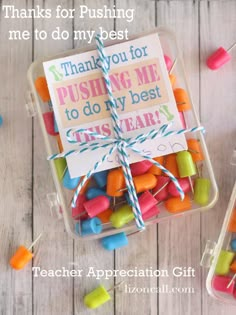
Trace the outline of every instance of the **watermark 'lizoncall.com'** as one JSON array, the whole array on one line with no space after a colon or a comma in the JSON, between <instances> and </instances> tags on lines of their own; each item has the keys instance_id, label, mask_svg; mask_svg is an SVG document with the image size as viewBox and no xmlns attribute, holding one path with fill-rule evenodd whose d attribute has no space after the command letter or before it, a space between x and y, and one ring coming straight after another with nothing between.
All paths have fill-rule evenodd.
<instances>
[{"instance_id":1,"label":"watermark 'lizoncall.com'","mask_svg":"<svg viewBox=\"0 0 236 315\"><path fill-rule=\"evenodd\" d=\"M193 294L195 293L195 289L192 287L172 287L167 284L164 284L160 286L156 287L138 287L127 284L125 284L124 287L124 293L131 294L171 294L175 293L180 294Z\"/></svg>"}]
</instances>

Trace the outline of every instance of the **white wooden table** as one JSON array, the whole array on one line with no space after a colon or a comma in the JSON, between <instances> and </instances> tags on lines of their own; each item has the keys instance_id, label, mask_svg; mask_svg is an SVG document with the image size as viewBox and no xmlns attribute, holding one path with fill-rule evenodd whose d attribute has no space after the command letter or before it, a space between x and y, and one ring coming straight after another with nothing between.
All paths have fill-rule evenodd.
<instances>
[{"instance_id":1,"label":"white wooden table","mask_svg":"<svg viewBox=\"0 0 236 315\"><path fill-rule=\"evenodd\" d=\"M3 19L2 12L0 19L0 64L1 74L0 97L0 113L4 118L4 125L0 130L0 197L0 314L5 315L37 315L68 315L72 314L131 315L163 314L168 315L199 314L206 315L235 314L236 308L220 304L208 295L205 286L207 271L202 269L199 264L206 240L217 240L235 177L235 171L229 163L230 157L235 144L236 52L232 51L233 60L217 72L209 71L205 65L206 56L221 44L227 48L235 41L236 21L236 0L215 1L190 1L115 0L118 8L136 8L135 20L131 23L109 20L43 20ZM50 218L46 194L55 190L49 174L49 167L46 159L43 140L37 119L28 119L24 107L24 93L26 89L26 72L33 59L47 55L51 55L75 47L80 47L86 43L68 41L8 41L7 36L10 29L30 30L34 28L52 30L56 25L71 32L74 29L96 29L101 25L108 30L129 28L130 34L152 29L156 26L165 25L175 31L182 51L193 97L202 122L207 130L206 138L220 192L220 198L214 209L206 213L198 214L150 227L146 232L133 236L128 247L113 253L102 251L96 242L75 242L67 235L62 222L58 223ZM193 287L195 294L131 294L117 290L111 301L96 311L85 310L82 301L83 295L99 283L95 279L83 278L36 278L32 276L31 265L19 272L11 270L8 264L9 258L19 244L29 244L41 231L46 233L40 244L40 250L33 262L34 266L39 266L44 269L58 269L69 266L70 262L78 263L80 268L91 266L101 269L111 269L154 268L171 270L176 266L190 266L196 270L196 278L178 278L171 276L167 278L132 278L127 280L128 285L147 288L161 286L166 284L170 287ZM53 9L60 2L35 0L1 1L1 5L8 4L15 4L17 8L32 7L38 5ZM108 0L92 1L65 0L60 3L67 8L77 7L84 3L91 7L97 7L105 4L111 7L114 3ZM114 284L114 279L102 281L108 289Z\"/></svg>"}]
</instances>

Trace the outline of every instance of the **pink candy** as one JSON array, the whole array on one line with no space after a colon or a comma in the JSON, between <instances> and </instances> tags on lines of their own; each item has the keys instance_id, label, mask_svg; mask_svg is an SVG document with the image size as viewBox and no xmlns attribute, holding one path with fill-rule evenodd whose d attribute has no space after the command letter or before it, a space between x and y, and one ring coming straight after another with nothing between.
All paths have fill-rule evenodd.
<instances>
[{"instance_id":1,"label":"pink candy","mask_svg":"<svg viewBox=\"0 0 236 315\"><path fill-rule=\"evenodd\" d=\"M164 55L164 57L166 65L168 72L169 72L172 66L172 60L170 59L171 58L166 55Z\"/></svg>"},{"instance_id":2,"label":"pink candy","mask_svg":"<svg viewBox=\"0 0 236 315\"><path fill-rule=\"evenodd\" d=\"M228 289L227 287L229 283L232 279L232 277L220 276L216 276L216 274L213 278L212 283L212 285L215 290L230 294L233 294L234 292L235 281L233 281L229 287Z\"/></svg>"},{"instance_id":3,"label":"pink candy","mask_svg":"<svg viewBox=\"0 0 236 315\"><path fill-rule=\"evenodd\" d=\"M84 219L88 217L87 216L86 213L84 216L80 216L80 214L85 212L84 204L86 201L87 200L85 195L83 194L79 194L79 195L76 202L76 207L74 208L72 208L72 216L75 220L78 216L80 219Z\"/></svg>"},{"instance_id":4,"label":"pink candy","mask_svg":"<svg viewBox=\"0 0 236 315\"><path fill-rule=\"evenodd\" d=\"M181 112L179 112L179 114L182 126L183 129L186 129L186 124L184 116L184 114L181 110Z\"/></svg>"},{"instance_id":5,"label":"pink candy","mask_svg":"<svg viewBox=\"0 0 236 315\"><path fill-rule=\"evenodd\" d=\"M142 220L147 220L159 214L160 212L159 208L158 208L156 204L155 206L150 209L150 210L143 214L142 218L144 219Z\"/></svg>"},{"instance_id":6,"label":"pink candy","mask_svg":"<svg viewBox=\"0 0 236 315\"><path fill-rule=\"evenodd\" d=\"M105 196L99 196L83 203L84 207L90 218L92 218L96 216L98 214L108 209L110 204L110 200Z\"/></svg>"},{"instance_id":7,"label":"pink candy","mask_svg":"<svg viewBox=\"0 0 236 315\"><path fill-rule=\"evenodd\" d=\"M168 196L168 187L167 183L170 181L168 177L164 176L160 176L159 175L158 180L156 187L153 190L153 195L157 201L161 201L166 199ZM156 192L159 191L160 189L160 192L159 192L155 195ZM166 187L163 187L164 186Z\"/></svg>"},{"instance_id":8,"label":"pink candy","mask_svg":"<svg viewBox=\"0 0 236 315\"><path fill-rule=\"evenodd\" d=\"M136 176L144 174L151 168L153 164L150 161L146 160L142 160L144 161L137 162L130 165L131 172L132 176Z\"/></svg>"},{"instance_id":9,"label":"pink candy","mask_svg":"<svg viewBox=\"0 0 236 315\"><path fill-rule=\"evenodd\" d=\"M231 57L227 51L222 47L219 47L213 54L209 56L206 62L207 66L212 70L214 70L218 69L226 63L231 59Z\"/></svg>"},{"instance_id":10,"label":"pink candy","mask_svg":"<svg viewBox=\"0 0 236 315\"><path fill-rule=\"evenodd\" d=\"M145 191L138 199L139 203L142 214L144 214L154 207L157 203L157 201L149 191Z\"/></svg>"},{"instance_id":11,"label":"pink candy","mask_svg":"<svg viewBox=\"0 0 236 315\"><path fill-rule=\"evenodd\" d=\"M184 192L185 193L189 192L191 189L190 182L188 181L192 179L186 178L181 178L177 180L179 181L178 182ZM176 197L180 196L179 195L179 193L174 183L171 181L168 186L168 192L171 196Z\"/></svg>"}]
</instances>

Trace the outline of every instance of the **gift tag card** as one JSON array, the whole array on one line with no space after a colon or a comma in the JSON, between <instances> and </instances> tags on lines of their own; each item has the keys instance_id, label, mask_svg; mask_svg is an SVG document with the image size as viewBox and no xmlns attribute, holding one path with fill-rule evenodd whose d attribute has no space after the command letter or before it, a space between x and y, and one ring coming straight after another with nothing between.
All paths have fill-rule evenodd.
<instances>
[{"instance_id":1,"label":"gift tag card","mask_svg":"<svg viewBox=\"0 0 236 315\"><path fill-rule=\"evenodd\" d=\"M124 138L134 137L154 129L158 129L163 125L172 122L171 130L180 130L182 126L168 75L158 34L154 33L136 39L105 47L107 57L106 61L109 68L109 74L116 106ZM71 128L85 128L114 139L114 135L110 113L110 107L105 82L102 75L101 67L97 51L94 50L44 62L44 69L60 136L65 151L78 148L78 144L72 144L68 142L66 135L67 130ZM142 143L137 143L135 147L151 157L160 156L187 149L185 135L179 135L166 138L160 138L153 140L148 140ZM109 148L100 148L95 151L87 151L67 158L68 169L72 178L84 175L108 152ZM117 152L113 153L102 165L99 170L114 168L120 165ZM87 142L91 143L98 140L84 133L77 133L76 137L79 142ZM130 150L128 150L130 163L144 159ZM101 145L106 141L100 140Z\"/></svg>"}]
</instances>

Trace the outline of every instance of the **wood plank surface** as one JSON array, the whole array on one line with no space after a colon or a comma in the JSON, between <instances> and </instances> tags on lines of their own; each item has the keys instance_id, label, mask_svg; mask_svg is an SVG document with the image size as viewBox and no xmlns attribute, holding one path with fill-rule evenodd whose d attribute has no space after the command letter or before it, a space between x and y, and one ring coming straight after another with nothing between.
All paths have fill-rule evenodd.
<instances>
[{"instance_id":1,"label":"wood plank surface","mask_svg":"<svg viewBox=\"0 0 236 315\"><path fill-rule=\"evenodd\" d=\"M8 29L31 30L31 22L27 20L18 20L20 21L9 20L7 25L5 20L0 18L0 38L1 42L0 55L1 82L0 95L0 112L4 120L3 125L0 129L0 149L1 155L0 172L1 176L0 185L0 194L1 198L0 205L0 242L1 246L0 263L0 314L8 315L17 314L24 314L28 315L32 313L32 289L31 264L20 273L10 268L8 261L19 245L24 244L29 246L32 241L32 121L27 117L24 105L25 101L24 96L24 92L26 89L26 72L31 60L32 48L31 41L8 41ZM2 1L1 5L14 4L19 7L24 7L31 6L31 1Z\"/></svg>"},{"instance_id":2,"label":"wood plank surface","mask_svg":"<svg viewBox=\"0 0 236 315\"><path fill-rule=\"evenodd\" d=\"M201 293L200 270L200 214L194 214L185 218L181 217L168 222L159 223L159 269L168 269L170 276L169 278L159 278L159 286L168 285L169 291L173 288L193 288L196 293L165 293L159 294L159 314L174 314L178 315L185 314L201 314ZM157 3L157 24L166 26L175 32L184 62L189 83L190 89L195 106L198 112L199 106L199 70L198 23L198 2L186 1L173 1L169 2L161 1ZM172 272L176 266L183 267L192 267L196 273L196 277L179 277L175 277Z\"/></svg>"},{"instance_id":3,"label":"wood plank surface","mask_svg":"<svg viewBox=\"0 0 236 315\"><path fill-rule=\"evenodd\" d=\"M95 240L95 241L74 242L74 261L79 264L79 267L85 271L82 279L78 278L75 278L74 283L74 307L76 315L88 315L95 311L97 315L103 315L105 314L114 315L114 295L112 291L110 292L112 299L102 307L94 311L92 311L86 308L83 303L83 296L91 291L101 284L105 286L108 289L113 288L114 284L114 280L112 277L109 279L104 279L104 276L100 281L94 278L86 277L89 267L93 267L95 271L98 270L114 270L114 253L106 251L102 248L100 242ZM76 16L73 29L78 30L82 29L87 30L93 30L98 31L98 27L103 27L107 32L114 29L114 19L90 19L88 18L80 19ZM109 8L113 8L114 2L107 0L96 1L90 0L85 3L90 8L97 9L105 5ZM74 41L74 47L79 49L87 45L87 41ZM76 1L75 4L75 9L78 10L82 2Z\"/></svg>"},{"instance_id":4,"label":"wood plank surface","mask_svg":"<svg viewBox=\"0 0 236 315\"><path fill-rule=\"evenodd\" d=\"M66 8L77 8L81 5L87 5L91 8L99 8L106 4L109 9L115 4L118 8L135 8L135 19L131 23L118 19L79 19L77 15L74 20L62 19L4 19L2 10L0 17L0 68L4 76L0 88L0 113L4 118L4 123L0 130L0 150L1 154L0 173L0 241L1 245L0 264L0 315L131 315L137 314L148 315L212 315L235 314L236 307L220 304L207 294L205 283L208 270L202 269L199 264L207 240L217 240L233 185L236 171L229 163L230 157L235 144L235 88L236 84L235 69L235 49L229 63L216 72L210 71L205 64L206 57L220 45L227 48L235 41L236 17L236 1L228 0L217 1L169 0L100 0L68 0L58 1L48 0L16 1L1 1L0 5L13 4L18 8L31 8L37 6L54 9L59 4ZM46 157L43 139L37 118L28 119L24 109L24 93L27 87L26 72L32 60L74 48L80 48L87 45L86 41L73 41L71 36L67 41L55 41L49 38L44 41L38 41L34 38L28 41L9 41L7 37L10 29L28 30L45 29L49 33L58 26L72 33L73 30L97 30L101 25L107 30L128 28L129 35L150 30L159 25L166 26L175 32L183 57L193 99L201 120L207 131L206 139L220 191L220 199L214 209L204 213L180 218L154 226L148 227L147 231L129 237L129 246L112 253L102 250L99 241L78 242L71 239L65 230L63 221L57 221L51 217L46 197L46 193L55 191ZM119 278L98 280L86 277L80 278L33 277L31 270L32 265L54 270L64 268L84 269L85 275L91 265L97 270L129 269L140 268L167 269L171 277L149 278L127 278L121 288L112 293L112 299L100 309L93 311L86 309L83 304L83 296L101 283L108 289L123 279ZM42 231L43 236L38 246L39 250L34 261L23 270L18 272L12 270L8 264L9 258L20 244L29 245ZM166 285L170 288L194 288L194 294L183 293L135 294L126 292L129 287L143 288L162 287ZM196 272L196 277L177 278L171 275L172 269L177 266L194 268Z\"/></svg>"}]
</instances>

